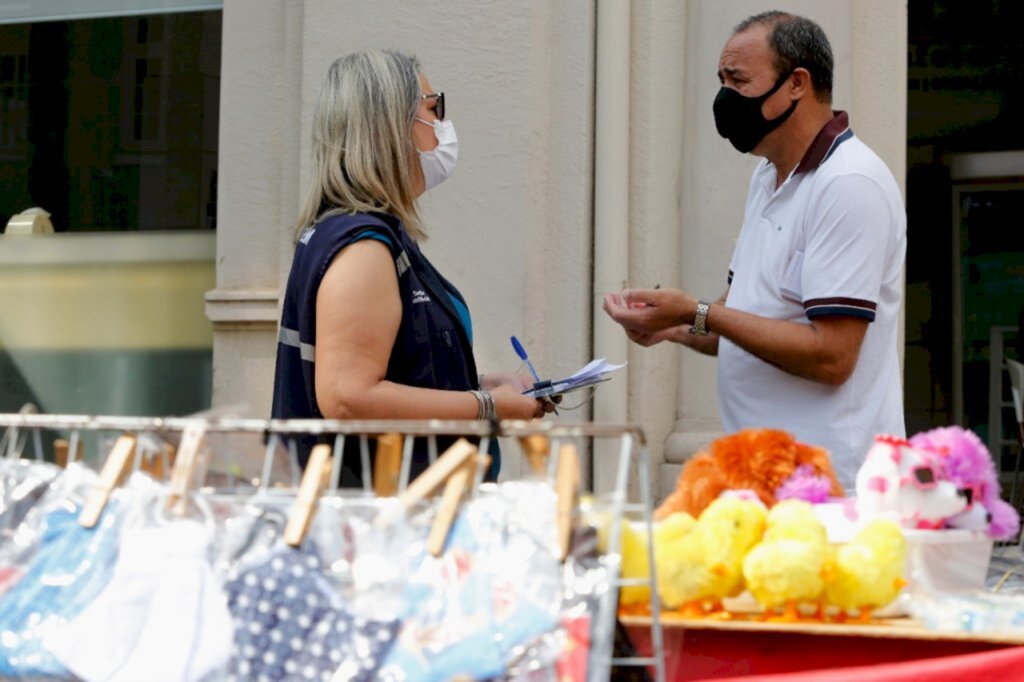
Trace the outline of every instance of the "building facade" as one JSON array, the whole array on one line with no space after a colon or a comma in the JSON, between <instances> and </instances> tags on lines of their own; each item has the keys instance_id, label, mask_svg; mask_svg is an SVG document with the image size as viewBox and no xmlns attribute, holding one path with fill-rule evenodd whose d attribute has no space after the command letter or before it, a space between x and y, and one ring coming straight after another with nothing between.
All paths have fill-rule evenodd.
<instances>
[{"instance_id":1,"label":"building facade","mask_svg":"<svg viewBox=\"0 0 1024 682\"><path fill-rule=\"evenodd\" d=\"M0 6L0 220L35 206L48 210L57 234L0 238L0 411L33 402L46 413L186 414L211 407L255 417L269 415L280 299L291 261L294 222L308 177L309 127L320 81L330 62L347 51L386 46L417 55L434 88L443 91L460 140L460 160L452 178L420 199L429 236L423 250L465 294L473 314L478 364L484 372L518 368L508 337L519 336L543 375L565 375L597 356L629 364L576 410L563 410L560 419L641 424L645 430L662 492L671 486L684 459L719 433L713 360L667 345L646 349L631 344L600 310L603 294L630 286L677 286L706 298L721 294L755 158L738 154L715 131L712 114L718 55L736 22L777 5L766 0L536 0L458 2L450 0L56 0ZM889 0L793 0L780 7L818 20L832 40L836 60L835 107L849 111L854 130L886 160L896 178L905 178L908 20L906 3ZM610 453L590 452L595 489L608 488ZM505 472L516 475L521 463L506 457Z\"/></svg>"},{"instance_id":2,"label":"building facade","mask_svg":"<svg viewBox=\"0 0 1024 682\"><path fill-rule=\"evenodd\" d=\"M741 224L743 200L756 159L736 153L716 132L710 106L719 87L716 74L719 51L738 21L779 4L757 0L583 0L455 3L448 1L225 0L223 10L217 223L216 288L206 294L206 312L213 325L213 405L243 404L254 417L269 414L280 293L290 267L292 230L308 174L309 126L320 79L331 61L347 51L386 46L417 54L434 88L443 91L460 140L460 160L452 178L423 197L428 256L464 291L474 317L478 361L483 371L517 368L507 337L516 334L528 347L535 366L552 375L571 372L595 355L629 364L586 405L562 419L641 423L648 437L661 493L671 488L683 460L719 433L713 360L665 344L648 350L631 344L599 312L602 294L629 286L675 286L711 298L724 291L729 258ZM793 0L781 8L818 20L830 38L836 58L835 107L849 112L855 132L884 159L897 179L905 177L907 5L889 0ZM602 453L594 452L593 477L598 490L609 480Z\"/></svg>"}]
</instances>

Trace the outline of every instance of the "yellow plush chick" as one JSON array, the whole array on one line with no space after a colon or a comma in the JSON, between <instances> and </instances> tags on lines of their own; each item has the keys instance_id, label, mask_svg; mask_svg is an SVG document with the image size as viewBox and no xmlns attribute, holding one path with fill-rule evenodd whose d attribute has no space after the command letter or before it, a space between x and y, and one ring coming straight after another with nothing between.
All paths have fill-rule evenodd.
<instances>
[{"instance_id":1,"label":"yellow plush chick","mask_svg":"<svg viewBox=\"0 0 1024 682\"><path fill-rule=\"evenodd\" d=\"M635 525L624 519L622 529L622 555L621 574L624 579L647 579L650 573L646 537L642 531L643 526L639 524ZM678 512L670 515L653 526L653 534L655 554L665 549L692 530L696 522L689 514ZM650 585L624 586L620 592L620 604L624 606L650 604Z\"/></svg>"},{"instance_id":2,"label":"yellow plush chick","mask_svg":"<svg viewBox=\"0 0 1024 682\"><path fill-rule=\"evenodd\" d=\"M810 542L827 544L827 530L816 514L813 505L801 500L785 500L773 506L768 515L764 538L765 542L779 537Z\"/></svg>"},{"instance_id":3,"label":"yellow plush chick","mask_svg":"<svg viewBox=\"0 0 1024 682\"><path fill-rule=\"evenodd\" d=\"M834 557L827 562L823 572L826 584L825 593L827 602L846 612L857 609L861 620L868 620L872 610L880 608L892 601L906 583L903 577L905 565L906 543L903 533L897 524L888 520L877 519L870 522L856 534L850 542L838 548Z\"/></svg>"},{"instance_id":4,"label":"yellow plush chick","mask_svg":"<svg viewBox=\"0 0 1024 682\"><path fill-rule=\"evenodd\" d=\"M628 519L622 519L621 551L622 555L621 572L621 577L626 580L649 577L648 543L645 534L638 531ZM647 584L638 586L623 586L620 591L620 605L625 606L648 603L650 599L650 588Z\"/></svg>"},{"instance_id":5,"label":"yellow plush chick","mask_svg":"<svg viewBox=\"0 0 1024 682\"><path fill-rule=\"evenodd\" d=\"M703 614L705 602L719 603L721 599L739 594L743 589L742 562L747 551L759 541L764 531L766 510L759 501L727 497L716 500L706 508L691 531L677 540L658 547L655 556L658 590L663 604L668 608L681 608L690 615Z\"/></svg>"},{"instance_id":6,"label":"yellow plush chick","mask_svg":"<svg viewBox=\"0 0 1024 682\"><path fill-rule=\"evenodd\" d=\"M815 514L812 506L805 501L787 500L778 504L768 513L766 529L763 540L748 553L743 562L743 573L747 586L755 598L768 612L785 606L784 620L796 620L798 616L797 605L802 602L817 602L824 588L822 570L828 556L827 531Z\"/></svg>"}]
</instances>

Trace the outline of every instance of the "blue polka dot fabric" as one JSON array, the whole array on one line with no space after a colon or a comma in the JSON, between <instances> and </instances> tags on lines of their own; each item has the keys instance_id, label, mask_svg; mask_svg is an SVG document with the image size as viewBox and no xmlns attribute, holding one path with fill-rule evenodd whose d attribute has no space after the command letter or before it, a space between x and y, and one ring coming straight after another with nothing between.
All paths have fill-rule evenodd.
<instances>
[{"instance_id":1,"label":"blue polka dot fabric","mask_svg":"<svg viewBox=\"0 0 1024 682\"><path fill-rule=\"evenodd\" d=\"M236 657L232 663L228 678L232 680L330 680L338 673L338 679L364 681L373 680L380 661L390 648L399 625L397 620L384 621L360 618L345 608L337 591L324 576L322 563L312 543L307 542L302 549L277 548L259 563L236 570L227 582L228 605L236 626Z\"/></svg>"}]
</instances>

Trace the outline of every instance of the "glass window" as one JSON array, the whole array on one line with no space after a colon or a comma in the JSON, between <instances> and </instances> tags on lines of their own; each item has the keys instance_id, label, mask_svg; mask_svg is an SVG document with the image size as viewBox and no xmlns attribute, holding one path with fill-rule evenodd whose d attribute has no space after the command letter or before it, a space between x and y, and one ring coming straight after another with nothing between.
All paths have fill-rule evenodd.
<instances>
[{"instance_id":1,"label":"glass window","mask_svg":"<svg viewBox=\"0 0 1024 682\"><path fill-rule=\"evenodd\" d=\"M220 10L0 25L0 225L5 225L11 216L35 205L48 211L57 232L211 229L215 228L220 70L221 14Z\"/></svg>"},{"instance_id":2,"label":"glass window","mask_svg":"<svg viewBox=\"0 0 1024 682\"><path fill-rule=\"evenodd\" d=\"M218 10L152 13L159 0L73 2L88 18L39 16L11 24L10 5L0 7L0 234L11 216L31 207L45 208L58 234L0 235L0 412L14 412L27 402L49 414L183 415L210 407L212 386L212 328L204 312L204 293L215 287L215 228L222 13ZM102 13L115 5L136 6L136 15ZM56 3L19 3L26 10L56 9Z\"/></svg>"}]
</instances>

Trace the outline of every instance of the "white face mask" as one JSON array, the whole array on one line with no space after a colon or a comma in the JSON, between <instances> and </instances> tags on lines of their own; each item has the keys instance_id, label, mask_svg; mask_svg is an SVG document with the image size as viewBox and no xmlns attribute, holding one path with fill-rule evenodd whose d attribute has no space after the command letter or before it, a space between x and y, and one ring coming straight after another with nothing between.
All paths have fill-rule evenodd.
<instances>
[{"instance_id":1,"label":"white face mask","mask_svg":"<svg viewBox=\"0 0 1024 682\"><path fill-rule=\"evenodd\" d=\"M458 142L453 124L450 120L432 122L417 118L417 121L433 127L438 144L435 149L427 151L419 151L421 168L423 173L425 184L425 190L429 190L442 182L451 175L458 159Z\"/></svg>"}]
</instances>

